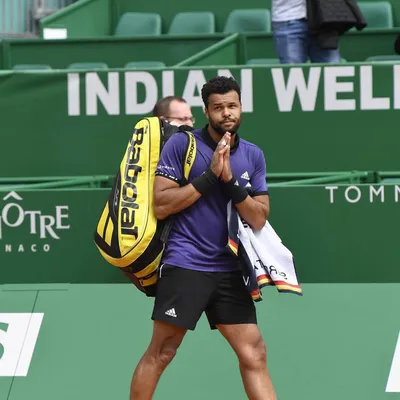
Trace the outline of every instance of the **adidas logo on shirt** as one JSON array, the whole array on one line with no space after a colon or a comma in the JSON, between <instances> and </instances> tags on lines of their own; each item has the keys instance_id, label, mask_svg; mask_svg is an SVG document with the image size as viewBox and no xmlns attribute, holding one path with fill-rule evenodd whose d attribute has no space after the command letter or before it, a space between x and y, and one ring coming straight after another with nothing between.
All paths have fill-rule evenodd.
<instances>
[{"instance_id":1,"label":"adidas logo on shirt","mask_svg":"<svg viewBox=\"0 0 400 400\"><path fill-rule=\"evenodd\" d=\"M252 187L249 181L245 186L245 188L251 188Z\"/></svg>"},{"instance_id":2,"label":"adidas logo on shirt","mask_svg":"<svg viewBox=\"0 0 400 400\"><path fill-rule=\"evenodd\" d=\"M249 175L247 171L245 171L241 176L241 178L246 180L250 180L250 179Z\"/></svg>"},{"instance_id":3,"label":"adidas logo on shirt","mask_svg":"<svg viewBox=\"0 0 400 400\"><path fill-rule=\"evenodd\" d=\"M171 309L165 312L166 315L173 317L177 317L177 315L174 308Z\"/></svg>"}]
</instances>

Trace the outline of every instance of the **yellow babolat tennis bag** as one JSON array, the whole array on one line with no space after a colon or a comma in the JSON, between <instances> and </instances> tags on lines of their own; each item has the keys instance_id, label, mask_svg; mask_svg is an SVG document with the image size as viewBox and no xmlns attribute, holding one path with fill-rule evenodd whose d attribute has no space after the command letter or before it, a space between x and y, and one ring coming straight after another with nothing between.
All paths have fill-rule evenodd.
<instances>
[{"instance_id":1,"label":"yellow babolat tennis bag","mask_svg":"<svg viewBox=\"0 0 400 400\"><path fill-rule=\"evenodd\" d=\"M156 219L153 209L153 186L157 164L163 147L169 138L175 133L181 130L177 127L169 124L157 117L149 117L139 121L136 125L117 173L109 196L98 223L94 238L95 243L102 256L112 265L120 268L136 287L150 297L154 296L158 276L157 272L173 218L160 221ZM185 131L189 139L183 167L184 176L187 181L196 155L196 142L192 133Z\"/></svg>"}]
</instances>

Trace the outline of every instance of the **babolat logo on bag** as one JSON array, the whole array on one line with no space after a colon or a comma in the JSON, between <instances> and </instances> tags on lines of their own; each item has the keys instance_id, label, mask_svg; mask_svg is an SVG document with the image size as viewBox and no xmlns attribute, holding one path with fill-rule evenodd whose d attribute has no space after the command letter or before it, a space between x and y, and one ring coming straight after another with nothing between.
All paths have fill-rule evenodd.
<instances>
[{"instance_id":1,"label":"babolat logo on bag","mask_svg":"<svg viewBox=\"0 0 400 400\"><path fill-rule=\"evenodd\" d=\"M137 184L139 175L142 171L142 167L140 165L141 147L145 133L148 134L148 132L144 132L143 127L134 131L132 139L128 147L126 158L127 163L124 170L124 183L122 189L121 219L121 230L123 234L132 235L136 241L138 237L138 228L135 217L135 211L140 207L137 201L138 195L138 191ZM114 206L118 204L117 200L114 204ZM142 198L140 194L138 198Z\"/></svg>"},{"instance_id":2,"label":"babolat logo on bag","mask_svg":"<svg viewBox=\"0 0 400 400\"><path fill-rule=\"evenodd\" d=\"M94 238L96 246L104 258L112 265L121 268L123 272L133 274L132 281L143 291L149 296L153 296L157 278L157 271L165 245L171 222L170 218L159 222L155 216L153 209L153 187L156 169L162 149L166 142L174 133L178 132L178 128L168 124L156 117L151 117L143 119L136 124L122 160L111 191L98 223ZM184 175L187 180L196 155L196 143L194 137L190 132L186 132L189 139L184 165Z\"/></svg>"}]
</instances>

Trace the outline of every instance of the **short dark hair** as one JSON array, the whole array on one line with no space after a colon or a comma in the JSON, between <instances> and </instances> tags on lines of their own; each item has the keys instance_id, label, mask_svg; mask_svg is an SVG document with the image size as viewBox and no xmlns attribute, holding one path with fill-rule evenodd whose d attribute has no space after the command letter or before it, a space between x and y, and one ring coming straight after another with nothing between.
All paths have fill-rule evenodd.
<instances>
[{"instance_id":1,"label":"short dark hair","mask_svg":"<svg viewBox=\"0 0 400 400\"><path fill-rule=\"evenodd\" d=\"M181 103L186 103L186 101L184 98L177 96L168 96L159 100L155 105L153 109L153 116L161 117L162 116L168 116L170 109L170 104L174 101L183 102Z\"/></svg>"},{"instance_id":2,"label":"short dark hair","mask_svg":"<svg viewBox=\"0 0 400 400\"><path fill-rule=\"evenodd\" d=\"M211 94L225 94L231 91L236 91L239 97L239 101L241 101L241 90L239 84L231 77L222 76L218 76L213 78L203 85L201 93L203 102L206 108L208 108L208 100Z\"/></svg>"}]
</instances>

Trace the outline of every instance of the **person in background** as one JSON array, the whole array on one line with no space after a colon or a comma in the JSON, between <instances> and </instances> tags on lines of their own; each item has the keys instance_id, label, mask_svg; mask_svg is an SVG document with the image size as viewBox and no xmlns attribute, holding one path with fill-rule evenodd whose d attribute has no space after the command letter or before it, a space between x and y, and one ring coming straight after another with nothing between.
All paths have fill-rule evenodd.
<instances>
[{"instance_id":1,"label":"person in background","mask_svg":"<svg viewBox=\"0 0 400 400\"><path fill-rule=\"evenodd\" d=\"M176 96L168 96L159 100L155 105L153 111L153 116L156 116L167 121L169 124L177 126L188 126L192 128L194 127L195 119L192 114L191 109L187 102L182 97Z\"/></svg>"},{"instance_id":2,"label":"person in background","mask_svg":"<svg viewBox=\"0 0 400 400\"><path fill-rule=\"evenodd\" d=\"M395 41L395 45L394 46L396 54L400 55L400 34L399 34L396 39Z\"/></svg>"},{"instance_id":3,"label":"person in background","mask_svg":"<svg viewBox=\"0 0 400 400\"><path fill-rule=\"evenodd\" d=\"M334 49L329 49L321 48L316 36L309 35L309 26L307 18L307 0L272 0L272 24L275 48L281 63L283 64L306 63L309 57L311 62L320 63L339 63L341 59L338 48Z\"/></svg>"}]
</instances>

